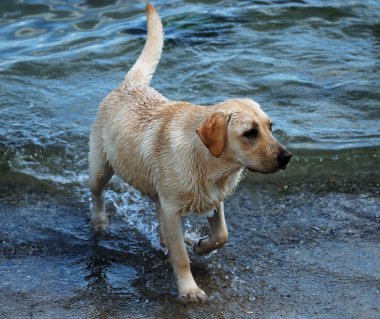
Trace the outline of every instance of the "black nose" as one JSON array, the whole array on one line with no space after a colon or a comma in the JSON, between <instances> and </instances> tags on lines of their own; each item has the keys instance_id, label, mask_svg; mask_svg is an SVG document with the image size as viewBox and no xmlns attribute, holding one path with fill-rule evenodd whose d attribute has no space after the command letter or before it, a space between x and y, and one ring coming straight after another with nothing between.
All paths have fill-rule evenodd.
<instances>
[{"instance_id":1,"label":"black nose","mask_svg":"<svg viewBox=\"0 0 380 319\"><path fill-rule=\"evenodd\" d=\"M284 150L280 152L277 158L279 165L280 168L286 168L286 166L289 162L292 156L292 155L289 151L285 150Z\"/></svg>"}]
</instances>

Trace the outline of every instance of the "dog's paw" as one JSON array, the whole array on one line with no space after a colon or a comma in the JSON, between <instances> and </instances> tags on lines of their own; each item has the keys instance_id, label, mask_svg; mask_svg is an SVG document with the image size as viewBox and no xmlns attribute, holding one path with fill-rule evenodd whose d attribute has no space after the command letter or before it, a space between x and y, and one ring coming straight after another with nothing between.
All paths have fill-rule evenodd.
<instances>
[{"instance_id":1,"label":"dog's paw","mask_svg":"<svg viewBox=\"0 0 380 319\"><path fill-rule=\"evenodd\" d=\"M202 242L206 240L209 240L209 238L210 237L206 236L201 238L194 244L193 249L194 253L195 253L200 256L204 255L209 253L210 251L206 249L202 246Z\"/></svg>"},{"instance_id":2,"label":"dog's paw","mask_svg":"<svg viewBox=\"0 0 380 319\"><path fill-rule=\"evenodd\" d=\"M106 215L102 216L98 216L95 218L91 218L91 224L94 231L102 231L107 229L109 224L108 219Z\"/></svg>"},{"instance_id":3,"label":"dog's paw","mask_svg":"<svg viewBox=\"0 0 380 319\"><path fill-rule=\"evenodd\" d=\"M179 300L183 303L193 303L204 302L207 300L207 296L205 292L201 289L198 287L190 289L189 289L180 293L178 297Z\"/></svg>"}]
</instances>

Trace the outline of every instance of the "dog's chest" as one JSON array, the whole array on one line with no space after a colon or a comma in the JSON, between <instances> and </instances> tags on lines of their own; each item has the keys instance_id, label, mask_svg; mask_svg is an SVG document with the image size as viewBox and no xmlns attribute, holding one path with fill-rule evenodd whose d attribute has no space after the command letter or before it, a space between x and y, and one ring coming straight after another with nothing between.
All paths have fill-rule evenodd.
<instances>
[{"instance_id":1,"label":"dog's chest","mask_svg":"<svg viewBox=\"0 0 380 319\"><path fill-rule=\"evenodd\" d=\"M238 183L240 179L241 173L240 168L239 170L230 175L224 177L218 180L214 181L209 181L204 189L197 192L193 198L195 199L190 205L188 212L202 213L200 214L206 213L213 209L227 196L231 193Z\"/></svg>"}]
</instances>

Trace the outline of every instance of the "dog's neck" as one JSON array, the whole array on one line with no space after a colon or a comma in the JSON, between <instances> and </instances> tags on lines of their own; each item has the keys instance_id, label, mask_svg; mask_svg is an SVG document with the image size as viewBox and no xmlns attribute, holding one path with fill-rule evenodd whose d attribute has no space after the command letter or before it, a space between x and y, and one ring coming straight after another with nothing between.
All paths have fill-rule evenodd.
<instances>
[{"instance_id":1,"label":"dog's neck","mask_svg":"<svg viewBox=\"0 0 380 319\"><path fill-rule=\"evenodd\" d=\"M208 174L207 173L207 178L210 182L214 182L218 183L221 180L223 180L229 176L232 175L236 174L238 171L242 169L239 165L230 162L222 157L216 158L211 154L207 155L208 159L206 170Z\"/></svg>"},{"instance_id":2,"label":"dog's neck","mask_svg":"<svg viewBox=\"0 0 380 319\"><path fill-rule=\"evenodd\" d=\"M240 179L243 168L239 165L221 155L220 157L214 157L203 143L198 136L195 144L199 144L194 147L194 152L197 152L196 157L202 157L202 161L198 161L198 165L202 165L199 171L200 173L199 180L202 180L206 191L217 190L221 193L219 196L223 198L231 193L238 183Z\"/></svg>"}]
</instances>

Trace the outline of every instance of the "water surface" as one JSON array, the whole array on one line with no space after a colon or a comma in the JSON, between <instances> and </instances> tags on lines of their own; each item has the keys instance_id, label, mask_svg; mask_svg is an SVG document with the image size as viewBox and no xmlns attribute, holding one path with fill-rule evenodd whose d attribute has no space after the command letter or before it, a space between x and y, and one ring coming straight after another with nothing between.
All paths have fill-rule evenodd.
<instances>
[{"instance_id":1,"label":"water surface","mask_svg":"<svg viewBox=\"0 0 380 319\"><path fill-rule=\"evenodd\" d=\"M136 1L63 1L5 0L0 3L0 190L0 243L1 308L5 318L52 317L136 318L143 317L203 318L209 316L232 318L377 318L380 314L378 303L380 284L379 222L380 136L380 3L376 1L333 0L253 1L212 0L206 1L153 1L162 16L166 37L164 53L151 85L170 99L208 105L236 97L254 98L272 118L276 136L294 152L291 168L275 176L261 177L247 174L241 186L226 204L231 240L224 249L206 258L192 256L195 278L212 299L207 307L181 307L176 303L174 280L165 253L158 244L154 206L133 189L115 178L106 194L112 221L110 231L102 237L94 236L88 226L89 194L87 187L88 136L99 104L109 91L118 86L142 49L146 33L144 4ZM191 218L186 221L186 235L193 240L207 233L204 220Z\"/></svg>"}]
</instances>

